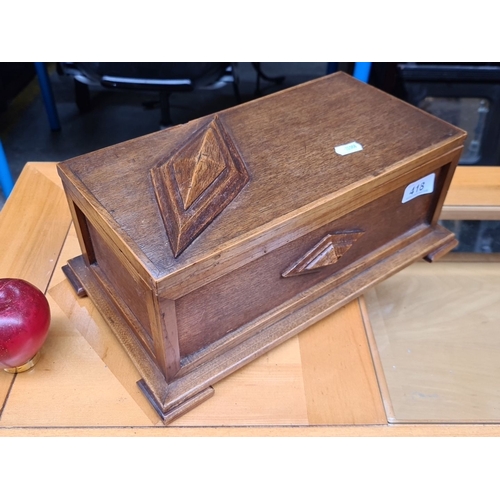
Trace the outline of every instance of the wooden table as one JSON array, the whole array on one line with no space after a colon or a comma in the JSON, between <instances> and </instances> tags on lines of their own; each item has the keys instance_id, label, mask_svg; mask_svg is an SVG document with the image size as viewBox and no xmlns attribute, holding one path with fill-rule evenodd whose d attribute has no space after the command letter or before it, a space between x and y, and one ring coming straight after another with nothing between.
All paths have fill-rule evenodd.
<instances>
[{"instance_id":1,"label":"wooden table","mask_svg":"<svg viewBox=\"0 0 500 500\"><path fill-rule=\"evenodd\" d=\"M457 418L426 417L426 411L405 402L405 390L400 394L393 388L408 378L418 386L422 376L404 369L394 378L389 365L396 359L405 366L405 357L386 348L396 345L387 326L395 316L405 322L404 308L394 313L385 311L392 302L389 283L406 284L437 275L467 279L467 272L479 274L487 281L499 274L497 262L485 270L485 264L417 264L378 287L365 299L356 300L214 386L215 396L169 426L164 426L135 385L139 375L88 298L77 299L60 268L68 259L80 253L63 190L54 163L28 163L0 215L0 276L25 278L45 292L51 305L52 321L49 337L41 352L41 359L32 371L15 375L0 371L0 436L109 436L371 436L418 435L500 435L500 425L483 423L497 420L495 414L484 419L479 415L456 412ZM457 217L498 219L500 212L500 169L488 167L459 167L443 210L443 218ZM487 300L476 299L477 307L498 308L500 290L494 287L487 290ZM421 354L426 360L426 321L421 321L412 332L420 341ZM478 346L462 336L460 340L465 354ZM460 404L461 392L449 390L454 404ZM438 295L434 299L434 315L441 309ZM470 311L472 322L484 320ZM492 396L495 405L499 396L486 392L485 398ZM449 307L446 314L454 310L449 298L445 297ZM419 314L418 303L409 318ZM488 343L481 352L493 352ZM492 384L499 381L483 373ZM471 265L484 266L472 269L460 267ZM500 345L497 341L496 357L500 354ZM376 308L382 300L385 310ZM491 333L486 342L495 342ZM377 348L382 341L384 349Z\"/></svg>"}]
</instances>

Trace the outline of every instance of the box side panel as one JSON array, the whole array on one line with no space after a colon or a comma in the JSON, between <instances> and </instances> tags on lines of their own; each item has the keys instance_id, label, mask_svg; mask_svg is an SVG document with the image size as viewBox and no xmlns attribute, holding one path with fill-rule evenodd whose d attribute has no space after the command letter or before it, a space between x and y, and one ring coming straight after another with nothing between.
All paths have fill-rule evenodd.
<instances>
[{"instance_id":1,"label":"box side panel","mask_svg":"<svg viewBox=\"0 0 500 500\"><path fill-rule=\"evenodd\" d=\"M180 367L175 310L175 304L169 300L161 300L140 276L131 271L132 267L120 249L116 250L110 245L107 234L100 231L85 215L73 201L69 199L76 225L80 228L79 238L87 273L93 275L92 282L96 283L100 289L99 297L104 297L115 306L133 334L146 350L147 356L159 369L166 381L173 379ZM129 339L132 344L135 340Z\"/></svg>"},{"instance_id":2,"label":"box side panel","mask_svg":"<svg viewBox=\"0 0 500 500\"><path fill-rule=\"evenodd\" d=\"M415 197L406 202L402 202L408 183L366 205L303 236L219 279L180 298L176 302L180 351L181 357L190 356L264 314L306 291L315 285L350 266L361 268L363 260L368 254L412 231L424 230L431 225L437 200L448 173L449 164L435 171L433 192ZM332 264L327 244L324 252L312 251L312 269L285 278L281 275L306 256L328 235L337 235L341 233L358 234L350 247Z\"/></svg>"},{"instance_id":3,"label":"box side panel","mask_svg":"<svg viewBox=\"0 0 500 500\"><path fill-rule=\"evenodd\" d=\"M91 268L100 280L106 280L107 288L113 291L114 299L123 303L135 317L142 327L143 332L137 332L141 341L151 354L152 352L152 345L151 328L147 305L151 291L138 279L134 279L134 277L125 267L114 253L101 235L88 220L87 225L92 243L94 258Z\"/></svg>"}]
</instances>

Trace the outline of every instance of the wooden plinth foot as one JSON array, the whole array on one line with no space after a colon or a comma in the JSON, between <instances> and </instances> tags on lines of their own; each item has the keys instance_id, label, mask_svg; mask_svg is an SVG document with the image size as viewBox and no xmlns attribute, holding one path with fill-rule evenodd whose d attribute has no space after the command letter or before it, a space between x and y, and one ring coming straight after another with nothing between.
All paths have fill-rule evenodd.
<instances>
[{"instance_id":1,"label":"wooden plinth foot","mask_svg":"<svg viewBox=\"0 0 500 500\"><path fill-rule=\"evenodd\" d=\"M210 386L202 391L174 407L169 409L165 413L154 398L146 383L142 379L137 382L137 384L150 403L162 419L163 423L166 425L182 416L214 395L214 389Z\"/></svg>"},{"instance_id":2,"label":"wooden plinth foot","mask_svg":"<svg viewBox=\"0 0 500 500\"><path fill-rule=\"evenodd\" d=\"M452 234L448 241L441 245L437 248L432 251L427 255L423 258L428 262L434 262L442 257L448 253L455 248L458 244L458 240Z\"/></svg>"},{"instance_id":3,"label":"wooden plinth foot","mask_svg":"<svg viewBox=\"0 0 500 500\"><path fill-rule=\"evenodd\" d=\"M75 291L78 297L82 298L87 296L87 293L84 288L81 282L69 265L63 265L62 270L69 281L71 285Z\"/></svg>"}]
</instances>

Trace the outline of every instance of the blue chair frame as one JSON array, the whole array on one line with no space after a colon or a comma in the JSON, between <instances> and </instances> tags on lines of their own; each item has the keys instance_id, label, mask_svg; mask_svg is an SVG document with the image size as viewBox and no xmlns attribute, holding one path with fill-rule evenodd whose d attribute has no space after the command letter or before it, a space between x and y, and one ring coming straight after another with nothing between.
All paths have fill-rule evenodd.
<instances>
[{"instance_id":1,"label":"blue chair frame","mask_svg":"<svg viewBox=\"0 0 500 500\"><path fill-rule=\"evenodd\" d=\"M14 183L12 177L1 141L0 142L0 185L5 196L6 199L10 194L13 188Z\"/></svg>"}]
</instances>

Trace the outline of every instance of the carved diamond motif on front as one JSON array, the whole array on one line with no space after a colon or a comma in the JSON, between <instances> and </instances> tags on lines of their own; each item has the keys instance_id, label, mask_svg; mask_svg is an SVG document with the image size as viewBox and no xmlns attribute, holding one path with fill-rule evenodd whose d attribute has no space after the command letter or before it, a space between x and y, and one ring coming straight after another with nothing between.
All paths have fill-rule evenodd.
<instances>
[{"instance_id":1,"label":"carved diamond motif on front","mask_svg":"<svg viewBox=\"0 0 500 500\"><path fill-rule=\"evenodd\" d=\"M289 277L318 271L323 268L334 264L350 249L357 239L363 235L364 231L353 231L343 233L329 234L325 237L302 257L282 273L282 277Z\"/></svg>"},{"instance_id":2,"label":"carved diamond motif on front","mask_svg":"<svg viewBox=\"0 0 500 500\"><path fill-rule=\"evenodd\" d=\"M173 253L176 258L227 206L248 182L249 176L243 161L231 138L216 115L213 120L204 127L196 132L176 151L150 171L157 200Z\"/></svg>"}]
</instances>

